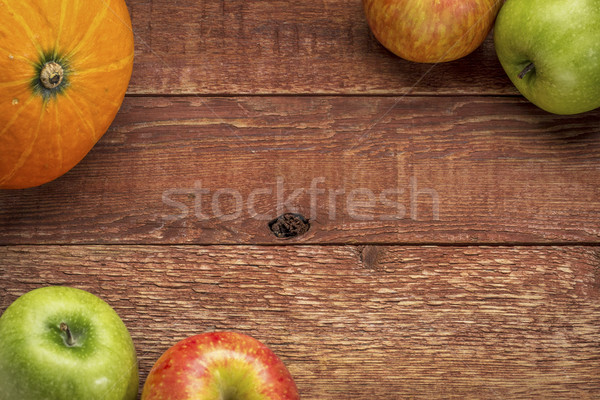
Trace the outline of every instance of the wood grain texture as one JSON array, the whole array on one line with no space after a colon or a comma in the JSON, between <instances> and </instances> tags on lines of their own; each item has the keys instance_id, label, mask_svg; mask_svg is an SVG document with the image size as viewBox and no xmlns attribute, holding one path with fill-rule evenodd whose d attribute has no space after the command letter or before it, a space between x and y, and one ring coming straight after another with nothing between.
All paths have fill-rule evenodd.
<instances>
[{"instance_id":1,"label":"wood grain texture","mask_svg":"<svg viewBox=\"0 0 600 400\"><path fill-rule=\"evenodd\" d=\"M237 243L283 243L270 232L267 222L286 211L299 212L312 221L309 233L285 243L597 243L600 238L600 138L599 111L568 117L550 115L519 99L476 97L261 97L228 98L128 98L110 130L82 163L63 178L34 190L0 192L0 244L71 243L183 243L208 244Z\"/></svg>"},{"instance_id":2,"label":"wood grain texture","mask_svg":"<svg viewBox=\"0 0 600 400\"><path fill-rule=\"evenodd\" d=\"M237 330L251 335L268 344L288 365L305 400L318 399L591 399L600 398L600 249L596 247L517 247L285 246L279 247L249 246L0 246L0 311L25 292L43 285L71 285L98 294L116 309L130 329L139 355L142 383L157 357L179 339L208 330Z\"/></svg>"},{"instance_id":3,"label":"wood grain texture","mask_svg":"<svg viewBox=\"0 0 600 400\"><path fill-rule=\"evenodd\" d=\"M136 42L135 64L129 94L364 94L518 94L498 62L491 37L476 51L462 60L437 65L412 63L398 58L381 46L371 34L364 16L360 0L259 1L255 0L128 0Z\"/></svg>"},{"instance_id":4,"label":"wood grain texture","mask_svg":"<svg viewBox=\"0 0 600 400\"><path fill-rule=\"evenodd\" d=\"M0 312L24 292L45 285L67 285L89 290L113 305L131 331L139 355L142 383L158 355L183 337L210 330L235 330L254 336L272 348L289 367L305 400L452 399L600 399L600 110L573 117L550 115L521 99L497 61L491 36L472 54L462 60L436 65L409 63L387 52L370 34L359 0L258 1L254 0L128 0L136 42L134 71L126 100L109 131L87 157L64 177L41 187L20 191L0 191ZM269 229L269 221L286 211L299 212L310 220L310 231L296 239L278 240Z\"/></svg>"}]
</instances>

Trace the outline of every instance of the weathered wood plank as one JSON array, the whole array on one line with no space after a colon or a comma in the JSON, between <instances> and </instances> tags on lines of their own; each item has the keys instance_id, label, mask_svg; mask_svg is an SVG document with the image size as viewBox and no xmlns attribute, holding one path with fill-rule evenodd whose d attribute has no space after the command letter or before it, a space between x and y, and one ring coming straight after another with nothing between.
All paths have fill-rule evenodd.
<instances>
[{"instance_id":1,"label":"weathered wood plank","mask_svg":"<svg viewBox=\"0 0 600 400\"><path fill-rule=\"evenodd\" d=\"M476 97L283 97L203 98L128 98L110 130L81 164L63 178L37 189L0 192L0 244L55 243L185 243L208 244L237 243L282 243L269 230L268 221L286 211L299 212L312 221L309 233L286 243L516 243L597 243L600 238L600 138L599 111L573 117L552 116L519 99Z\"/></svg>"},{"instance_id":2,"label":"weathered wood plank","mask_svg":"<svg viewBox=\"0 0 600 400\"><path fill-rule=\"evenodd\" d=\"M600 249L596 247L415 247L294 246L274 247L218 246L6 246L0 249L0 310L4 310L20 294L43 285L67 285L86 289L104 298L117 310L132 333L139 354L142 383L157 357L179 339L208 330L236 330L255 336L269 345L287 363L305 399L484 399L590 399L600 397Z\"/></svg>"},{"instance_id":3,"label":"weathered wood plank","mask_svg":"<svg viewBox=\"0 0 600 400\"><path fill-rule=\"evenodd\" d=\"M376 41L370 32L359 0L311 0L298 2L242 0L215 1L211 0L128 0L136 42L135 66L129 94L243 94L322 93L365 94L428 94L435 93L458 94L517 94L499 64L490 37L482 47L466 58L455 62L435 65L406 62L388 52Z\"/></svg>"}]
</instances>

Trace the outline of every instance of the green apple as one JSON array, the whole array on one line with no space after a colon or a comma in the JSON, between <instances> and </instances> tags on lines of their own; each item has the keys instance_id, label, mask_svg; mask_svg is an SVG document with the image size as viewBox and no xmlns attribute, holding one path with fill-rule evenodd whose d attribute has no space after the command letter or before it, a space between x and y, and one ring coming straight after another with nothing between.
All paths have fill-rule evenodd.
<instances>
[{"instance_id":1,"label":"green apple","mask_svg":"<svg viewBox=\"0 0 600 400\"><path fill-rule=\"evenodd\" d=\"M575 114L585 112L600 107L600 0L507 0L498 15L494 30L494 39L496 51L501 64L511 80L520 92L530 101L544 110L557 114Z\"/></svg>"},{"instance_id":2,"label":"green apple","mask_svg":"<svg viewBox=\"0 0 600 400\"><path fill-rule=\"evenodd\" d=\"M54 286L35 289L18 298L4 312L0 318L0 400L127 400L136 398L138 390L138 370L135 349L127 328L114 310L105 302L91 293L78 289L67 287Z\"/></svg>"}]
</instances>

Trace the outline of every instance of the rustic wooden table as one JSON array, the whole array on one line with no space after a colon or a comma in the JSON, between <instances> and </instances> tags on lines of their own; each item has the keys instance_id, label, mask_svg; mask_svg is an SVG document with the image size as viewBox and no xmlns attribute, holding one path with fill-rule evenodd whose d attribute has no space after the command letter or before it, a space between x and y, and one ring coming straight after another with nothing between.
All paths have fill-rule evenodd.
<instances>
[{"instance_id":1,"label":"rustic wooden table","mask_svg":"<svg viewBox=\"0 0 600 400\"><path fill-rule=\"evenodd\" d=\"M304 399L600 399L600 110L570 117L546 114L520 97L499 65L490 36L481 48L459 62L423 66L398 59L380 46L369 32L359 0L256 1L128 0L136 39L135 65L128 96L110 129L78 167L56 181L35 189L0 192L0 312L22 293L44 285L69 285L89 290L112 304L128 326L138 350L142 383L157 357L179 339L209 330L234 330L250 334L270 346L290 368ZM310 220L310 230L291 239L277 238L268 223L285 212L297 212Z\"/></svg>"}]
</instances>

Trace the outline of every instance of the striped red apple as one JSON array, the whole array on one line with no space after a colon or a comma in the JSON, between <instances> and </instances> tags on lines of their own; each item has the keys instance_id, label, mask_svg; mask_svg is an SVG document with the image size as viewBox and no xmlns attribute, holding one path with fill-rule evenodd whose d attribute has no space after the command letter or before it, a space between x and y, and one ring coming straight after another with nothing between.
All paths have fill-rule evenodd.
<instances>
[{"instance_id":1,"label":"striped red apple","mask_svg":"<svg viewBox=\"0 0 600 400\"><path fill-rule=\"evenodd\" d=\"M489 33L504 0L362 0L367 21L375 37L382 45L395 54L407 60L425 63L435 63L451 61L464 57L480 46Z\"/></svg>"},{"instance_id":2,"label":"striped red apple","mask_svg":"<svg viewBox=\"0 0 600 400\"><path fill-rule=\"evenodd\" d=\"M167 350L157 361L149 373L142 392L142 400L298 400L299 396L297 388L291 375L283 363L266 345L251 337L240 333L222 331L201 334L186 338Z\"/></svg>"}]
</instances>

